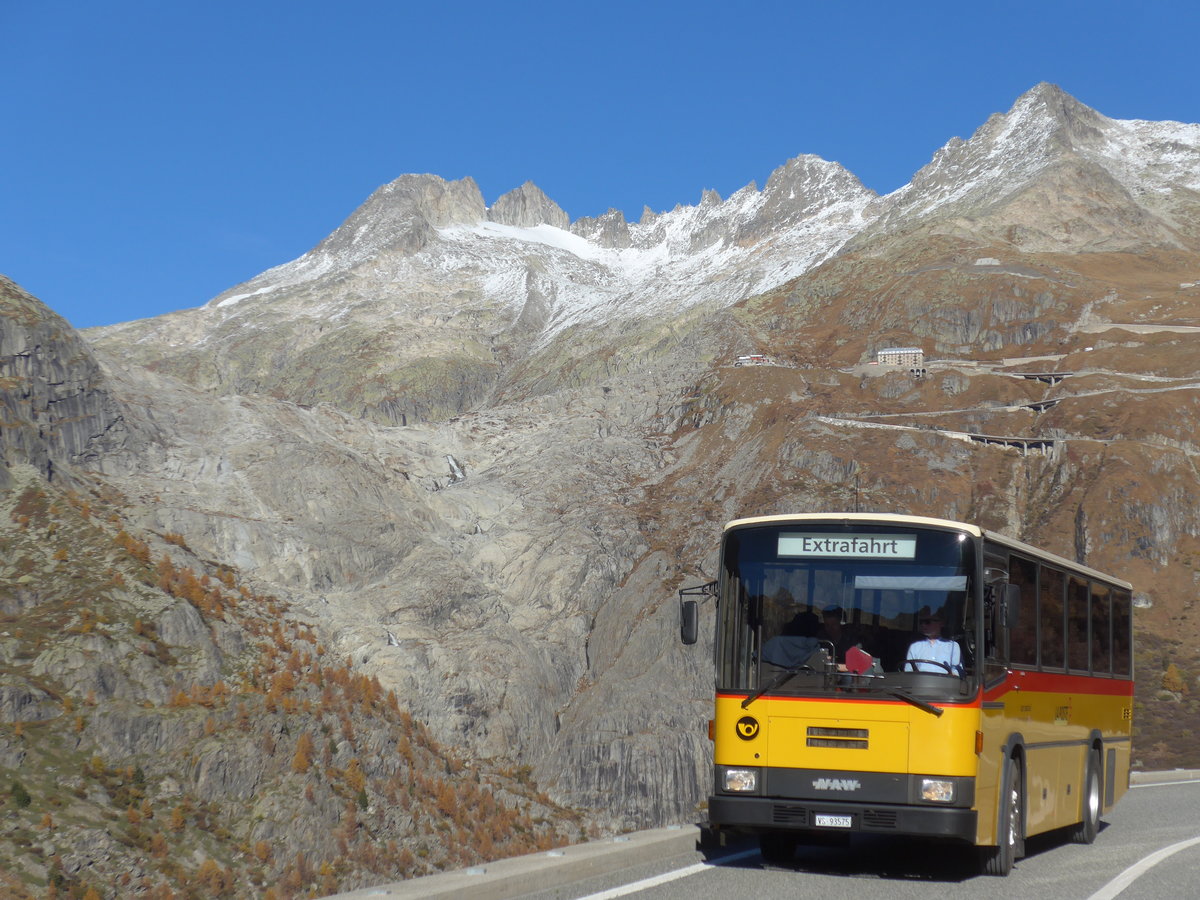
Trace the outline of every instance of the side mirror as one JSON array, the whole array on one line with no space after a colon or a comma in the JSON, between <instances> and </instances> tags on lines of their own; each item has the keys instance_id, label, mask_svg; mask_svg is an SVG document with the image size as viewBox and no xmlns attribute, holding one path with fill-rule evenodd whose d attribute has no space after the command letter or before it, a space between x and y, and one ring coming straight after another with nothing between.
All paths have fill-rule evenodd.
<instances>
[{"instance_id":1,"label":"side mirror","mask_svg":"<svg viewBox=\"0 0 1200 900\"><path fill-rule=\"evenodd\" d=\"M1013 629L1018 625L1021 601L1021 590L1019 585L1011 584L1006 584L1004 594L1004 619L1007 629Z\"/></svg>"},{"instance_id":2,"label":"side mirror","mask_svg":"<svg viewBox=\"0 0 1200 900\"><path fill-rule=\"evenodd\" d=\"M681 642L686 645L692 645L698 641L699 617L698 607L702 599L706 597L715 597L717 592L717 582L713 581L703 585L679 589L680 613L680 634Z\"/></svg>"},{"instance_id":3,"label":"side mirror","mask_svg":"<svg viewBox=\"0 0 1200 900\"><path fill-rule=\"evenodd\" d=\"M680 609L681 620L680 625L680 637L682 644L691 645L696 643L698 639L698 604L696 600L686 599L681 600Z\"/></svg>"}]
</instances>

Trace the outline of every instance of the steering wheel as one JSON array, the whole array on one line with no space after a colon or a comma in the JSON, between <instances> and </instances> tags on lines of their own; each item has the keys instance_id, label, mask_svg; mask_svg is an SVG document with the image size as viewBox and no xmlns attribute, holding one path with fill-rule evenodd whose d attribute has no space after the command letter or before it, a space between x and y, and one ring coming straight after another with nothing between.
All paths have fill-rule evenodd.
<instances>
[{"instance_id":1,"label":"steering wheel","mask_svg":"<svg viewBox=\"0 0 1200 900\"><path fill-rule=\"evenodd\" d=\"M902 672L905 666L912 665L915 671L922 671L916 668L916 664L921 663L926 663L935 665L945 669L947 674L953 675L957 674L951 665L940 661L925 659L906 659L902 665L901 670Z\"/></svg>"}]
</instances>

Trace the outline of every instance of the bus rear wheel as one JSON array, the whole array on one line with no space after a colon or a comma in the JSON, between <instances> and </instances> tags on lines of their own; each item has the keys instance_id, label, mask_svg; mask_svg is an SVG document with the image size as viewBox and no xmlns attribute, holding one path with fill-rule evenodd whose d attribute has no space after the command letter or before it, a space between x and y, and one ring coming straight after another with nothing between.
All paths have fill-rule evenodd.
<instances>
[{"instance_id":1,"label":"bus rear wheel","mask_svg":"<svg viewBox=\"0 0 1200 900\"><path fill-rule=\"evenodd\" d=\"M1020 762L1014 758L1007 764L1003 791L1000 799L1002 804L996 846L987 846L980 849L983 874L1006 877L1011 871L1016 860L1024 855L1023 814L1023 794Z\"/></svg>"},{"instance_id":2,"label":"bus rear wheel","mask_svg":"<svg viewBox=\"0 0 1200 900\"><path fill-rule=\"evenodd\" d=\"M1084 788L1081 800L1081 821L1071 828L1069 835L1071 842L1081 844L1092 844L1098 833L1102 802L1099 754L1093 751L1089 755L1084 780Z\"/></svg>"}]
</instances>

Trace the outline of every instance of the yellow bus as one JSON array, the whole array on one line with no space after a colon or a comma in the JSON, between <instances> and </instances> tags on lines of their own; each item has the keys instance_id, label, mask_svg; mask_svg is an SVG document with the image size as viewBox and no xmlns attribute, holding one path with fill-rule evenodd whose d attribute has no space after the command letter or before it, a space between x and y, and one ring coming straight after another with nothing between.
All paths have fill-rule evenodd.
<instances>
[{"instance_id":1,"label":"yellow bus","mask_svg":"<svg viewBox=\"0 0 1200 900\"><path fill-rule=\"evenodd\" d=\"M1026 837L1058 829L1075 842L1092 843L1101 817L1128 789L1133 701L1131 584L975 525L939 519L890 514L832 513L766 516L732 521L723 529L717 581L681 591L681 637L686 644L698 640L700 603L715 600L714 645L717 696L709 733L714 743L714 784L707 808L714 835L757 834L764 859L774 863L790 858L797 844L839 834L923 836L976 846L983 873L1005 876L1023 854Z\"/></svg>"}]
</instances>

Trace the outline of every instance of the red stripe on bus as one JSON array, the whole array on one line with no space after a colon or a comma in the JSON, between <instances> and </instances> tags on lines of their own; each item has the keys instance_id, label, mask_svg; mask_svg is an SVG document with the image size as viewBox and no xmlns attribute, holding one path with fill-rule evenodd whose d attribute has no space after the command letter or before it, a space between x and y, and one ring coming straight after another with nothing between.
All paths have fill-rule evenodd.
<instances>
[{"instance_id":1,"label":"red stripe on bus","mask_svg":"<svg viewBox=\"0 0 1200 900\"><path fill-rule=\"evenodd\" d=\"M1030 692L1125 697L1133 697L1135 683L1131 680L1014 669L1003 681L967 702L933 702L932 705L953 708L978 706L984 701L994 701L1015 690ZM851 702L876 704L889 706L904 705L905 701L871 695L848 693L831 696L793 696L767 695L772 702L839 703ZM750 696L749 692L717 692L715 698L737 700Z\"/></svg>"},{"instance_id":2,"label":"red stripe on bus","mask_svg":"<svg viewBox=\"0 0 1200 900\"><path fill-rule=\"evenodd\" d=\"M1134 693L1134 684L1133 680L1036 671L1032 670L1014 670L998 685L987 690L984 695L984 700L994 700L1013 690L1029 691L1043 693L1132 697Z\"/></svg>"},{"instance_id":3,"label":"red stripe on bus","mask_svg":"<svg viewBox=\"0 0 1200 900\"><path fill-rule=\"evenodd\" d=\"M764 695L757 699L768 699L773 702L804 703L844 704L848 703L887 706L908 706L907 701L886 698L877 694L865 695L845 694L831 697L801 696ZM949 703L942 701L924 701L935 707L960 709L980 706L980 699L978 694L973 701ZM739 693L716 693L716 699L737 700L749 696L748 691ZM752 703L748 709L754 708Z\"/></svg>"}]
</instances>

